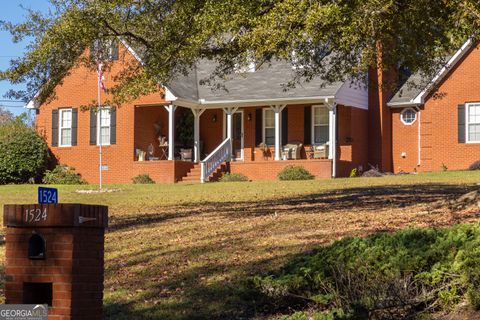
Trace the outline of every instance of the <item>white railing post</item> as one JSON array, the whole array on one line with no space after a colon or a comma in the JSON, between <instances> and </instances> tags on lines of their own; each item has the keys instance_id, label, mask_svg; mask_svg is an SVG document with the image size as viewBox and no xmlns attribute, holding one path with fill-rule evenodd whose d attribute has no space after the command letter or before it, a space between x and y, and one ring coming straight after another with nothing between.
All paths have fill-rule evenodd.
<instances>
[{"instance_id":1,"label":"white railing post","mask_svg":"<svg viewBox=\"0 0 480 320\"><path fill-rule=\"evenodd\" d=\"M206 179L205 175L205 171L206 163L205 162L201 162L201 183L205 183Z\"/></svg>"}]
</instances>

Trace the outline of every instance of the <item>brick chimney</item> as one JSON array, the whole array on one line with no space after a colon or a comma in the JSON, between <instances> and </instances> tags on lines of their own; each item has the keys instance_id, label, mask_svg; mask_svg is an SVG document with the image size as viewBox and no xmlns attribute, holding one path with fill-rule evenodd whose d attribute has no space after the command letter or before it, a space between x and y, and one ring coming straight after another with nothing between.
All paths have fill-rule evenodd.
<instances>
[{"instance_id":1,"label":"brick chimney","mask_svg":"<svg viewBox=\"0 0 480 320\"><path fill-rule=\"evenodd\" d=\"M390 108L387 104L395 91L398 79L398 71L391 67L385 67L382 62L383 56L381 45L378 45L378 59L377 66L369 70L369 90L368 97L369 109L369 130L368 134L369 152L368 160L370 165L377 166L381 171L388 172L392 172L393 168L392 139L392 114Z\"/></svg>"}]
</instances>

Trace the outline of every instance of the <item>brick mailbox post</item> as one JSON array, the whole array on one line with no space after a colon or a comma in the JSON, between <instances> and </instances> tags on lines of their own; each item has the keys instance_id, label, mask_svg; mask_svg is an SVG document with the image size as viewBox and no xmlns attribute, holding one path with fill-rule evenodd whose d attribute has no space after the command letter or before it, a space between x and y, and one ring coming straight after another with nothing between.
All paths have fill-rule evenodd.
<instances>
[{"instance_id":1,"label":"brick mailbox post","mask_svg":"<svg viewBox=\"0 0 480 320\"><path fill-rule=\"evenodd\" d=\"M6 279L5 292L7 304L49 304L49 319L103 319L104 244L104 233L108 223L108 207L102 206L71 204L58 204L56 205L4 205L4 226L6 226L6 266L5 271Z\"/></svg>"}]
</instances>

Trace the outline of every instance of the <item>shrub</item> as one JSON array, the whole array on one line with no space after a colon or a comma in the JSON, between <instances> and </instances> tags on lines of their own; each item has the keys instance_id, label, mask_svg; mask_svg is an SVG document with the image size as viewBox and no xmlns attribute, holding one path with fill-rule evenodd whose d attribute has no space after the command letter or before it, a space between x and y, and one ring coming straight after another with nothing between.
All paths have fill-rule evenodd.
<instances>
[{"instance_id":1,"label":"shrub","mask_svg":"<svg viewBox=\"0 0 480 320\"><path fill-rule=\"evenodd\" d=\"M381 233L365 238L347 238L321 248L312 254L296 258L276 273L253 279L259 289L278 305L288 306L289 300L300 297L308 301L314 301L320 310L344 310L348 313L354 312L360 319L362 314L370 314L368 318L383 319L398 319L411 318L425 311L448 311L466 299L477 309L480 305L480 237L480 224L469 225L459 225L446 229L409 229L392 234Z\"/></svg>"},{"instance_id":2,"label":"shrub","mask_svg":"<svg viewBox=\"0 0 480 320\"><path fill-rule=\"evenodd\" d=\"M43 184L60 184L71 185L86 184L86 181L83 180L79 174L75 172L75 168L64 165L58 165L52 170L47 170L42 180Z\"/></svg>"},{"instance_id":3,"label":"shrub","mask_svg":"<svg viewBox=\"0 0 480 320\"><path fill-rule=\"evenodd\" d=\"M41 178L46 168L48 157L48 148L44 139L32 128L18 120L5 123L0 126L0 184L15 183L25 183L31 181L39 181Z\"/></svg>"},{"instance_id":4,"label":"shrub","mask_svg":"<svg viewBox=\"0 0 480 320\"><path fill-rule=\"evenodd\" d=\"M358 175L358 170L357 168L353 168L350 173L349 177L352 178L357 177Z\"/></svg>"},{"instance_id":5,"label":"shrub","mask_svg":"<svg viewBox=\"0 0 480 320\"><path fill-rule=\"evenodd\" d=\"M133 183L136 184L155 184L155 183L150 177L148 174L141 174L133 178L132 179Z\"/></svg>"},{"instance_id":6,"label":"shrub","mask_svg":"<svg viewBox=\"0 0 480 320\"><path fill-rule=\"evenodd\" d=\"M240 182L249 181L248 177L240 173L224 173L220 179L218 180L221 182Z\"/></svg>"},{"instance_id":7,"label":"shrub","mask_svg":"<svg viewBox=\"0 0 480 320\"><path fill-rule=\"evenodd\" d=\"M279 180L310 180L314 179L314 176L302 166L297 166L289 165L279 172L278 177Z\"/></svg>"},{"instance_id":8,"label":"shrub","mask_svg":"<svg viewBox=\"0 0 480 320\"><path fill-rule=\"evenodd\" d=\"M480 170L480 160L478 160L476 161L469 166L469 170Z\"/></svg>"}]
</instances>

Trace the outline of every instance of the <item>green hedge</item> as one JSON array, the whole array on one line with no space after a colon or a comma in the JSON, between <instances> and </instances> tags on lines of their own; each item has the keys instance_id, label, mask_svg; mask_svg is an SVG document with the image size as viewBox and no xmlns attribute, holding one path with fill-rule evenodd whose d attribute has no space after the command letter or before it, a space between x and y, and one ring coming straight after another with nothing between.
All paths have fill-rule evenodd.
<instances>
[{"instance_id":1,"label":"green hedge","mask_svg":"<svg viewBox=\"0 0 480 320\"><path fill-rule=\"evenodd\" d=\"M400 319L414 317L424 310L435 311L450 311L463 301L467 301L476 308L480 307L480 224L460 225L446 229L411 229L394 233L381 233L365 238L348 238L319 249L312 254L299 257L274 274L253 279L256 285L270 300L275 306L288 308L293 298L302 299L315 307L317 311L341 310L345 318L355 318ZM295 315L302 319L302 312Z\"/></svg>"},{"instance_id":2,"label":"green hedge","mask_svg":"<svg viewBox=\"0 0 480 320\"><path fill-rule=\"evenodd\" d=\"M75 172L75 168L62 165L58 165L52 170L47 170L42 180L43 184L60 184L71 185L86 184L86 181L83 180L79 174Z\"/></svg>"},{"instance_id":3,"label":"green hedge","mask_svg":"<svg viewBox=\"0 0 480 320\"><path fill-rule=\"evenodd\" d=\"M48 148L44 139L32 128L26 125L19 120L6 123L0 126L0 184L19 183L24 183L38 181L40 180L46 168L48 156Z\"/></svg>"},{"instance_id":4,"label":"green hedge","mask_svg":"<svg viewBox=\"0 0 480 320\"><path fill-rule=\"evenodd\" d=\"M155 181L147 174L141 174L132 178L132 182L135 184L155 184Z\"/></svg>"},{"instance_id":5,"label":"green hedge","mask_svg":"<svg viewBox=\"0 0 480 320\"><path fill-rule=\"evenodd\" d=\"M242 182L249 181L248 177L243 174L239 173L224 173L219 180L221 182Z\"/></svg>"},{"instance_id":6,"label":"green hedge","mask_svg":"<svg viewBox=\"0 0 480 320\"><path fill-rule=\"evenodd\" d=\"M307 170L302 166L299 166L289 165L279 172L277 176L279 180L310 180L314 179L314 175L313 175Z\"/></svg>"}]
</instances>

